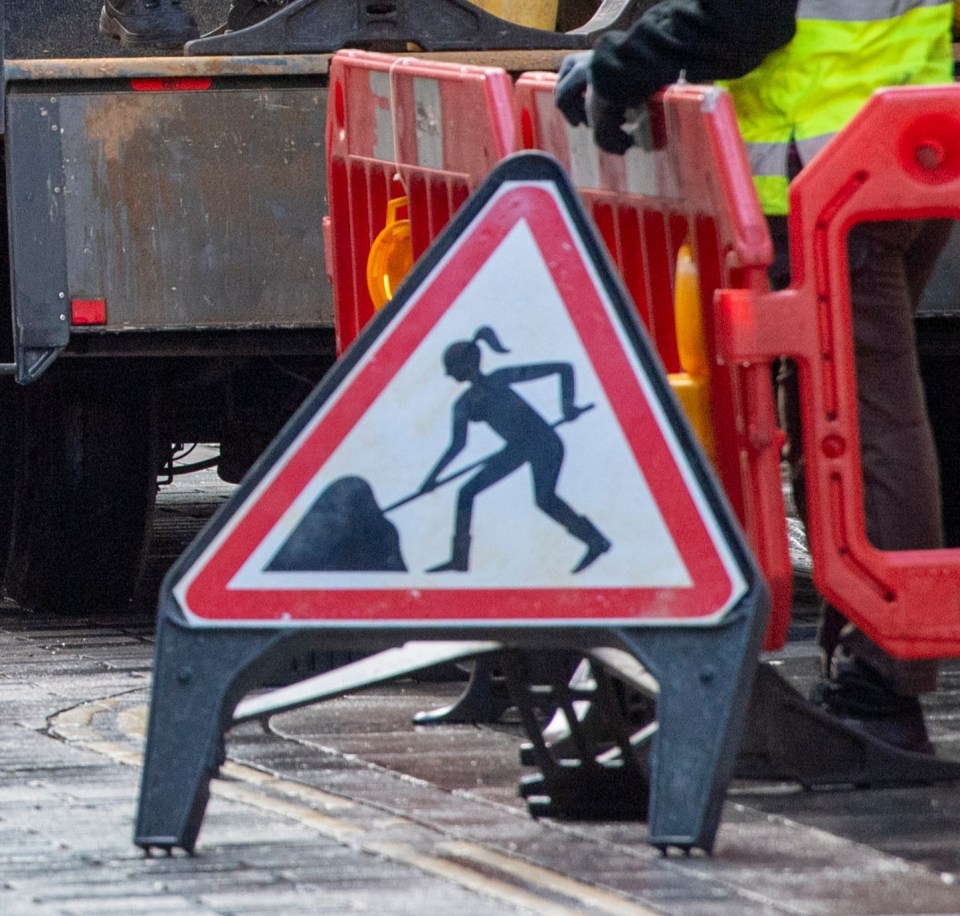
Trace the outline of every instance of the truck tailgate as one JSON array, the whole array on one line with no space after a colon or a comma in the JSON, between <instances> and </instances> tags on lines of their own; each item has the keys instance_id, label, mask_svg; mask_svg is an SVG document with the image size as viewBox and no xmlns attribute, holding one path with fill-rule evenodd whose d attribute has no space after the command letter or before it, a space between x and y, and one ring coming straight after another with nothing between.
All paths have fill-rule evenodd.
<instances>
[{"instance_id":1,"label":"truck tailgate","mask_svg":"<svg viewBox=\"0 0 960 916\"><path fill-rule=\"evenodd\" d=\"M324 77L297 76L293 79L203 75L203 61L196 60L192 76L128 76L105 79L8 80L7 149L11 196L12 249L36 251L36 202L44 200L50 244L44 248L45 265L14 258L14 289L37 284L26 275L41 271L53 280L65 277L66 290L50 289L42 298L105 302L106 318L99 330L167 330L197 328L316 327L332 325L331 295L324 268L321 222L326 211L324 131L326 93ZM26 301L15 301L15 311L29 306Z\"/></svg>"}]
</instances>

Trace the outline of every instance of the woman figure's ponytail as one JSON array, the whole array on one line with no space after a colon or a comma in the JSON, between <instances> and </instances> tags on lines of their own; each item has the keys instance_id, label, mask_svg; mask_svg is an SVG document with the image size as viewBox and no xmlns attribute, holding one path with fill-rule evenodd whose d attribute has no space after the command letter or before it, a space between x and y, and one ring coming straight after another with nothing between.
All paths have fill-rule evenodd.
<instances>
[{"instance_id":1,"label":"woman figure's ponytail","mask_svg":"<svg viewBox=\"0 0 960 916\"><path fill-rule=\"evenodd\" d=\"M500 341L495 332L490 326L482 326L476 330L473 336L473 341L481 341L487 344L494 351L500 353L506 353L510 352Z\"/></svg>"},{"instance_id":2,"label":"woman figure's ponytail","mask_svg":"<svg viewBox=\"0 0 960 916\"><path fill-rule=\"evenodd\" d=\"M463 380L479 371L481 353L478 341L482 341L494 351L500 353L509 353L500 341L493 329L488 326L481 326L474 334L472 339L459 341L452 344L446 349L443 359L448 375Z\"/></svg>"}]
</instances>

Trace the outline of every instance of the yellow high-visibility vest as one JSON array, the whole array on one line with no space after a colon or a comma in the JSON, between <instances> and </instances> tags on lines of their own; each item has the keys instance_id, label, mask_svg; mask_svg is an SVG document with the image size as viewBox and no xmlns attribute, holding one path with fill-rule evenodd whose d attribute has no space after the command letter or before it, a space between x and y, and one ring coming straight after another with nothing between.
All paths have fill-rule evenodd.
<instances>
[{"instance_id":1,"label":"yellow high-visibility vest","mask_svg":"<svg viewBox=\"0 0 960 916\"><path fill-rule=\"evenodd\" d=\"M743 77L725 83L734 100L762 208L767 215L787 214L787 164L790 145L795 143L801 164L805 164L853 117L875 90L881 87L952 82L953 69L951 34L955 4L941 0L799 0L796 36L786 46L770 54L757 69ZM858 62L855 70L849 66L851 56Z\"/></svg>"}]
</instances>

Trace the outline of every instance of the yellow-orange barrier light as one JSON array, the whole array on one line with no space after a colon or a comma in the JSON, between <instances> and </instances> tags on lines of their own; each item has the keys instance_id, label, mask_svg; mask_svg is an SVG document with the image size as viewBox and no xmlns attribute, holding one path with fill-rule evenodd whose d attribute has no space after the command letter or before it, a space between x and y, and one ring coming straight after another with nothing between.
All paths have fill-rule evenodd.
<instances>
[{"instance_id":1,"label":"yellow-orange barrier light","mask_svg":"<svg viewBox=\"0 0 960 916\"><path fill-rule=\"evenodd\" d=\"M393 296L400 283L412 267L413 255L409 220L398 215L407 207L407 197L399 197L388 201L385 228L375 237L368 255L366 275L368 291L375 309L380 310Z\"/></svg>"},{"instance_id":2,"label":"yellow-orange barrier light","mask_svg":"<svg viewBox=\"0 0 960 916\"><path fill-rule=\"evenodd\" d=\"M689 243L685 242L679 249L675 274L674 305L678 353L682 372L668 374L668 380L708 458L714 460L716 453L709 403L709 380L710 368L704 331L698 269Z\"/></svg>"}]
</instances>

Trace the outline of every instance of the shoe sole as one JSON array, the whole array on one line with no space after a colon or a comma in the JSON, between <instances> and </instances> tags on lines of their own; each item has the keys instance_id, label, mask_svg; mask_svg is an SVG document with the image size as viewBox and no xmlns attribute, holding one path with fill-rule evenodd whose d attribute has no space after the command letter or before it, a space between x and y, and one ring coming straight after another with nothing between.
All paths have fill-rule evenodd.
<instances>
[{"instance_id":1,"label":"shoe sole","mask_svg":"<svg viewBox=\"0 0 960 916\"><path fill-rule=\"evenodd\" d=\"M127 47L142 49L146 48L165 49L181 49L187 42L200 37L199 32L191 33L187 37L149 38L129 31L118 21L109 15L105 7L101 11L99 23L99 31L101 35L117 41Z\"/></svg>"}]
</instances>

